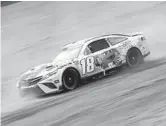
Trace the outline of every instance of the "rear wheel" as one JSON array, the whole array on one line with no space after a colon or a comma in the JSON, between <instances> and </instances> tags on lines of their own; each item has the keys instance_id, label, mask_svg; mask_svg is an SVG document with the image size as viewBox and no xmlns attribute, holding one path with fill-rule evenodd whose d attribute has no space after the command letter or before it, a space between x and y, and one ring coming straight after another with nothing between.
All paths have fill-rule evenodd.
<instances>
[{"instance_id":1,"label":"rear wheel","mask_svg":"<svg viewBox=\"0 0 166 126\"><path fill-rule=\"evenodd\" d=\"M75 69L71 68L69 69L67 69L64 73L62 78L63 86L64 90L67 91L72 90L78 87L79 86L80 78L79 74Z\"/></svg>"},{"instance_id":2,"label":"rear wheel","mask_svg":"<svg viewBox=\"0 0 166 126\"><path fill-rule=\"evenodd\" d=\"M133 67L137 67L142 61L143 63L143 57L140 51L136 48L133 48L129 50L127 54L126 60L127 64L127 66L133 68Z\"/></svg>"}]
</instances>

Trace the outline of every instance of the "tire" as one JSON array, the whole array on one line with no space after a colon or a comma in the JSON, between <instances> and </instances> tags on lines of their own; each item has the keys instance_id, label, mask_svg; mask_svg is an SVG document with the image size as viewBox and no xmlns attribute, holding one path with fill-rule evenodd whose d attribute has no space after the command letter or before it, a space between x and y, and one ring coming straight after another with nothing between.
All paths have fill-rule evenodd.
<instances>
[{"instance_id":1,"label":"tire","mask_svg":"<svg viewBox=\"0 0 166 126\"><path fill-rule=\"evenodd\" d=\"M80 79L79 73L77 72L78 71L72 68L68 68L70 69L67 69L64 73L62 78L63 88L65 91L68 91L76 89L79 85Z\"/></svg>"},{"instance_id":2,"label":"tire","mask_svg":"<svg viewBox=\"0 0 166 126\"><path fill-rule=\"evenodd\" d=\"M143 57L139 49L135 48L131 48L128 52L126 58L126 62L128 67L133 68L134 68L140 65L143 61Z\"/></svg>"}]
</instances>

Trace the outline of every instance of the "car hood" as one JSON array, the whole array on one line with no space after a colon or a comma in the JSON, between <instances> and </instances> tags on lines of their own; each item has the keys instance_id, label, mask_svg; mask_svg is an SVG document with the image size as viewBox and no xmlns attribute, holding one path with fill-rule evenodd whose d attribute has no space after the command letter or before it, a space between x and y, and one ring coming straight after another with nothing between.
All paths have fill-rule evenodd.
<instances>
[{"instance_id":1,"label":"car hood","mask_svg":"<svg viewBox=\"0 0 166 126\"><path fill-rule=\"evenodd\" d=\"M21 76L21 80L27 80L40 77L42 76L43 77L47 75L47 74L51 72L56 71L59 69L60 69L65 66L73 63L74 60L73 59L69 59L67 60L59 61L55 62L55 61L52 63L48 63L39 65L29 70Z\"/></svg>"},{"instance_id":2,"label":"car hood","mask_svg":"<svg viewBox=\"0 0 166 126\"><path fill-rule=\"evenodd\" d=\"M56 66L58 68L60 68L66 65L74 63L74 61L77 59L67 59L65 60L53 61L53 63L52 64Z\"/></svg>"},{"instance_id":3,"label":"car hood","mask_svg":"<svg viewBox=\"0 0 166 126\"><path fill-rule=\"evenodd\" d=\"M45 64L39 65L29 70L21 76L21 80L27 80L39 77L43 77L49 73L53 71L56 71L57 69L55 66L49 63Z\"/></svg>"}]
</instances>

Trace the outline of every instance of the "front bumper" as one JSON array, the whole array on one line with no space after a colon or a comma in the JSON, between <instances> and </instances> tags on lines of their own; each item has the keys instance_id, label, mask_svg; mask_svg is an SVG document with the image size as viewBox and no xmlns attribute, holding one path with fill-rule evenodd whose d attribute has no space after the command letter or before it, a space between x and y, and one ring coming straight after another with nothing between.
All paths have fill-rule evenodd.
<instances>
[{"instance_id":1,"label":"front bumper","mask_svg":"<svg viewBox=\"0 0 166 126\"><path fill-rule=\"evenodd\" d=\"M17 84L17 88L19 89L20 96L24 97L25 96L32 96L30 95L35 96L39 96L46 95L46 94L58 92L62 90L61 87L61 83L58 82L60 81L54 80L55 81L51 80L47 81L45 80L43 81L42 81L34 85L30 86L19 86L19 84Z\"/></svg>"},{"instance_id":2,"label":"front bumper","mask_svg":"<svg viewBox=\"0 0 166 126\"><path fill-rule=\"evenodd\" d=\"M41 88L37 85L29 87L21 87L17 88L19 89L19 94L21 97L30 96L35 96L38 97L36 96L41 96L45 95L45 92L41 90Z\"/></svg>"}]
</instances>

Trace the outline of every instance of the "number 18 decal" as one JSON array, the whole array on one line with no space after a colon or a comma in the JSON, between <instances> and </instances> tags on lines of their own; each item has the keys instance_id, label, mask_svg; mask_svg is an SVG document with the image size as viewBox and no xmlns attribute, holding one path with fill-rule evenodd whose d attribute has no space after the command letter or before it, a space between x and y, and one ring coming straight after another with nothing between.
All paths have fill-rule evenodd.
<instances>
[{"instance_id":1,"label":"number 18 decal","mask_svg":"<svg viewBox=\"0 0 166 126\"><path fill-rule=\"evenodd\" d=\"M80 62L80 63L82 67L83 73L84 75L87 71L87 73L95 71L94 70L94 57L89 57L85 59L82 59Z\"/></svg>"}]
</instances>

